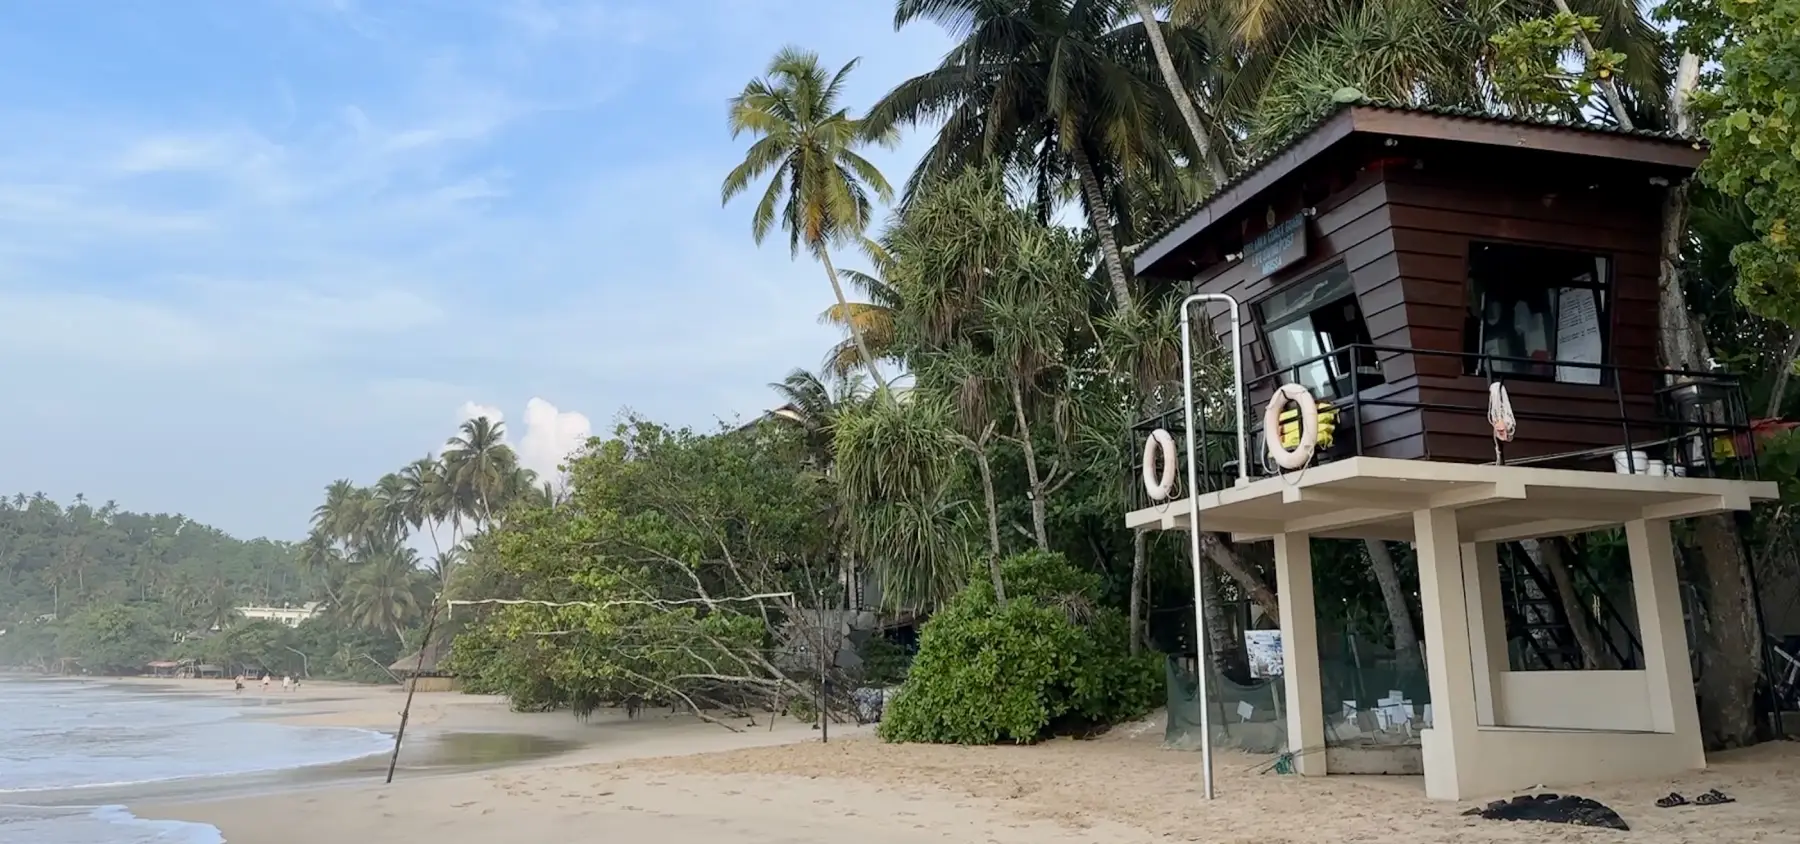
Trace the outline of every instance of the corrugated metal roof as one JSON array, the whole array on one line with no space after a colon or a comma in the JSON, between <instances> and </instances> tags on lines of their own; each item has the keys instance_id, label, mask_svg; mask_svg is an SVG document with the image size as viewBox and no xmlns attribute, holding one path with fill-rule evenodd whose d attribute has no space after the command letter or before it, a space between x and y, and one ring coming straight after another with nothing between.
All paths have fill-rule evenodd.
<instances>
[{"instance_id":1,"label":"corrugated metal roof","mask_svg":"<svg viewBox=\"0 0 1800 844\"><path fill-rule=\"evenodd\" d=\"M1298 130L1243 165L1236 174L1187 211L1126 250L1126 257L1131 258L1174 232L1196 216L1214 200L1253 176L1275 159L1287 152L1340 115L1352 109L1401 113L1469 120L1495 124L1505 124L1689 144L1704 143L1701 139L1666 131L1643 129L1625 129L1601 125L1565 123L1498 114L1462 107L1401 105L1367 100L1360 100L1335 105L1310 124Z\"/></svg>"}]
</instances>

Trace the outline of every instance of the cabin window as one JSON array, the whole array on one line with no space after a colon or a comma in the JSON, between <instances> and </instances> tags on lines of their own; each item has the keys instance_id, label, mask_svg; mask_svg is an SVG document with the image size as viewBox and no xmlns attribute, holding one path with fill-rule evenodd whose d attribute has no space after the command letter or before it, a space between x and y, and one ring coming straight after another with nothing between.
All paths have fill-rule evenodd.
<instances>
[{"instance_id":1,"label":"cabin window","mask_svg":"<svg viewBox=\"0 0 1800 844\"><path fill-rule=\"evenodd\" d=\"M1470 374L1499 376L1580 384L1601 384L1604 373L1595 366L1606 364L1605 329L1611 268L1608 257L1580 252L1510 244L1473 243L1470 252L1470 299L1465 331L1465 350L1469 355L1466 371Z\"/></svg>"},{"instance_id":2,"label":"cabin window","mask_svg":"<svg viewBox=\"0 0 1800 844\"><path fill-rule=\"evenodd\" d=\"M1277 373L1300 384L1319 397L1335 397L1383 383L1381 373L1347 268L1340 264L1304 279L1268 297L1257 306L1259 321Z\"/></svg>"}]
</instances>

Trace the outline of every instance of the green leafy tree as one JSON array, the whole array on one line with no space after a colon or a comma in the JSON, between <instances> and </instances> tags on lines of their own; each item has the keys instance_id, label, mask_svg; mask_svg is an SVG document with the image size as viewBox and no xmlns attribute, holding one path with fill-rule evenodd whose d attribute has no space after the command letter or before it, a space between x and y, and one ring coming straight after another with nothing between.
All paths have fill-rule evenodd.
<instances>
[{"instance_id":1,"label":"green leafy tree","mask_svg":"<svg viewBox=\"0 0 1800 844\"><path fill-rule=\"evenodd\" d=\"M1721 58L1722 72L1717 88L1697 95L1695 107L1709 117L1704 130L1713 147L1702 172L1707 182L1728 196L1741 199L1752 213L1755 239L1738 244L1730 253L1738 277L1737 296L1753 313L1800 328L1800 0L1722 0L1717 5L1731 36Z\"/></svg>"},{"instance_id":2,"label":"green leafy tree","mask_svg":"<svg viewBox=\"0 0 1800 844\"><path fill-rule=\"evenodd\" d=\"M839 566L830 551L830 488L808 464L805 443L795 426L768 422L703 435L634 419L569 462L571 492L559 504L525 507L478 545L474 573L497 566L522 599L568 605L523 604L492 609L456 637L452 661L475 688L507 694L520 709L568 707L579 715L631 695L660 698L702 709L756 701L772 708L782 700L812 693L796 677L816 676L815 660L796 656L795 639L808 625L794 621L840 603Z\"/></svg>"},{"instance_id":3,"label":"green leafy tree","mask_svg":"<svg viewBox=\"0 0 1800 844\"><path fill-rule=\"evenodd\" d=\"M122 604L89 608L71 617L63 627L56 646L61 654L76 659L87 672L99 674L130 674L139 672L149 662L166 657L173 650L173 634L150 609Z\"/></svg>"}]
</instances>

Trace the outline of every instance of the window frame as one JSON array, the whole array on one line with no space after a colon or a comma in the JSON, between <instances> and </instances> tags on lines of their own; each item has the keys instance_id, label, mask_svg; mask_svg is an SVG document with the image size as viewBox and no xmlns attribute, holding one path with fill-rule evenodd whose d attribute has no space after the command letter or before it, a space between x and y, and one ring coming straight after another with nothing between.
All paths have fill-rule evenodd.
<instances>
[{"instance_id":1,"label":"window frame","mask_svg":"<svg viewBox=\"0 0 1800 844\"><path fill-rule=\"evenodd\" d=\"M1466 360L1462 375L1492 380L1568 385L1572 387L1611 387L1616 374L1609 368L1614 365L1613 324L1616 301L1617 258L1612 252L1536 242L1483 237L1469 239L1464 272L1467 299L1461 346ZM1546 291L1572 288L1590 290L1597 294L1596 320L1600 338L1600 358L1593 366L1598 366L1599 380L1593 383L1560 380L1555 373L1559 365L1568 363L1555 356L1560 353L1555 332L1551 331L1549 340L1553 357L1544 363L1552 369L1548 376L1526 372L1492 372L1482 346L1480 319L1474 308L1478 292L1475 271L1477 249L1483 247L1498 247L1564 254L1589 259L1605 259L1605 277L1586 283L1572 282L1545 286Z\"/></svg>"},{"instance_id":2,"label":"window frame","mask_svg":"<svg viewBox=\"0 0 1800 844\"><path fill-rule=\"evenodd\" d=\"M1364 333L1369 334L1366 317L1362 310L1360 297L1355 288L1355 278L1343 256L1339 255L1290 281L1279 284L1249 304L1255 319L1257 336L1266 353L1268 369L1263 375L1267 377L1291 370L1292 366L1283 366L1277 358L1276 347L1271 338L1271 333L1303 320L1309 320L1326 305L1348 298L1354 303ZM1313 284L1329 284L1328 276L1341 271L1347 284L1347 295L1311 303L1311 307L1290 313L1275 321L1266 320L1266 308L1277 298ZM1350 397L1352 384L1367 389L1380 383L1361 383L1352 371L1339 375L1336 350L1318 342L1322 352L1313 358L1325 368L1325 380L1333 395L1318 397L1336 400ZM1322 341L1322 335L1313 327L1314 341ZM1350 366L1353 371L1357 362L1351 354Z\"/></svg>"}]
</instances>

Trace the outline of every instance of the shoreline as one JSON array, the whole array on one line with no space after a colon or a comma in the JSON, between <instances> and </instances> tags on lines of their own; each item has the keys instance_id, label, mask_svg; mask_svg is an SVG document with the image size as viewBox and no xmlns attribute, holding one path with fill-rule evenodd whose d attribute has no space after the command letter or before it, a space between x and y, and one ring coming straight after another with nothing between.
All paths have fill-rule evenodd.
<instances>
[{"instance_id":1,"label":"shoreline","mask_svg":"<svg viewBox=\"0 0 1800 844\"><path fill-rule=\"evenodd\" d=\"M738 733L663 710L635 720L605 709L585 723L561 713L512 713L501 700L446 693L419 693L396 783L384 786L385 755L313 776L162 794L138 793L116 802L144 821L203 824L221 833L226 844L297 844L391 836L442 844L487 844L499 840L585 840L604 828L608 837L716 844L906 844L944 840L1020 844L1136 844L1204 838L1231 844L1338 844L1345 841L1610 841L1616 832L1549 824L1484 821L1459 814L1471 805L1425 801L1418 777L1303 777L1262 774L1268 758L1221 751L1214 766L1221 799L1207 802L1198 795L1198 754L1162 748L1160 725L1151 719L1087 741L1057 740L1030 747L967 747L883 744L868 729L834 725L829 745L808 725L762 717ZM1602 801L1622 814L1641 844L1770 840L1765 831L1800 828L1800 743L1780 742L1709 756L1709 769L1671 780L1595 785L1563 790ZM244 706L252 716L300 726L341 726L392 731L404 696L398 687L308 685L292 699ZM493 757L442 767L405 763L408 754L455 735L526 736L569 742L536 758ZM1653 801L1673 790L1691 796L1719 787L1738 801L1719 807L1654 808ZM230 699L232 692L179 687L174 692ZM168 681L126 683L155 694Z\"/></svg>"}]
</instances>

